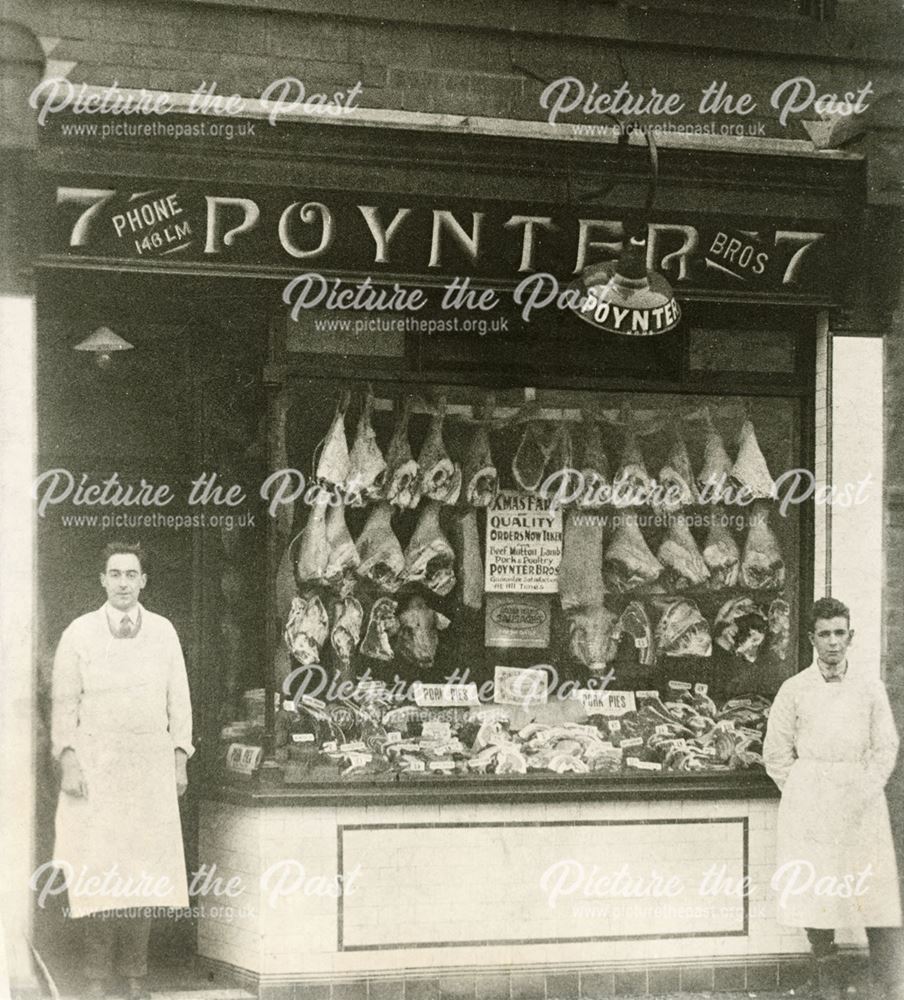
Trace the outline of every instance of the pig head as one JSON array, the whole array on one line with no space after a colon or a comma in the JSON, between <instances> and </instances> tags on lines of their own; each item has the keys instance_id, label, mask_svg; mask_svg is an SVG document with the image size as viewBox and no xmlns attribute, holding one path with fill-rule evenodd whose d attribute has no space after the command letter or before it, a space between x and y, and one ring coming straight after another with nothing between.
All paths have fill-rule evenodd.
<instances>
[{"instance_id":1,"label":"pig head","mask_svg":"<svg viewBox=\"0 0 904 1000\"><path fill-rule=\"evenodd\" d=\"M416 595L409 599L404 609L398 616L399 627L392 643L396 656L406 662L423 669L432 668L437 650L440 631L448 627L451 622L445 616L429 607L423 597Z\"/></svg>"},{"instance_id":2,"label":"pig head","mask_svg":"<svg viewBox=\"0 0 904 1000\"><path fill-rule=\"evenodd\" d=\"M601 670L615 654L617 646L611 637L618 618L601 603L572 609L568 615L568 636L571 655L580 663L591 670Z\"/></svg>"}]
</instances>

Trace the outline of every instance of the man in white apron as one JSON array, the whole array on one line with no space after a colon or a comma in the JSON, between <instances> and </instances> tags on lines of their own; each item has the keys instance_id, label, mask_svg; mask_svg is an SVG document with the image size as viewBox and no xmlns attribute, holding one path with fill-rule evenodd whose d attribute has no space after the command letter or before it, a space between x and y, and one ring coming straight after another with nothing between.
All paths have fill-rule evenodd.
<instances>
[{"instance_id":1,"label":"man in white apron","mask_svg":"<svg viewBox=\"0 0 904 1000\"><path fill-rule=\"evenodd\" d=\"M770 711L764 747L765 768L782 792L778 818L778 860L772 884L778 899L779 923L805 928L812 948L814 976L826 998L842 995L843 979L835 954L834 929L841 927L865 927L869 939L874 996L898 996L899 983L889 957L895 933L886 929L901 927L901 910L894 849L884 788L895 765L899 741L885 688L876 671L848 661L847 652L853 638L848 607L836 599L824 598L814 604L809 621L809 637L815 651L815 663L782 684Z\"/></svg>"},{"instance_id":2,"label":"man in white apron","mask_svg":"<svg viewBox=\"0 0 904 1000\"><path fill-rule=\"evenodd\" d=\"M103 997L115 970L127 980L127 996L133 1000L146 997L147 949L152 909L189 906L178 800L187 787L186 762L191 753L191 708L184 660L176 632L168 620L145 609L137 600L147 581L140 547L114 543L106 547L100 581L108 597L104 606L73 621L63 633L55 657L53 675L52 749L61 769L61 790L56 818L55 862L66 874L70 916L85 919L84 958L88 997Z\"/></svg>"}]
</instances>

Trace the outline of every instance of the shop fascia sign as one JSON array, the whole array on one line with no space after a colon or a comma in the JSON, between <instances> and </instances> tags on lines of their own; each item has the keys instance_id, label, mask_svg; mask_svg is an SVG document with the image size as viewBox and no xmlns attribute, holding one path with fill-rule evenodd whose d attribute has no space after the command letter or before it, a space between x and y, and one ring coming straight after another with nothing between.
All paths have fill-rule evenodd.
<instances>
[{"instance_id":1,"label":"shop fascia sign","mask_svg":"<svg viewBox=\"0 0 904 1000\"><path fill-rule=\"evenodd\" d=\"M380 276L468 274L476 279L514 281L534 271L579 275L589 263L617 258L624 247L624 224L616 207L609 218L591 217L578 206L535 209L459 200L453 205L401 204L382 198L354 198L344 192L300 197L273 193L212 194L192 185L161 187L130 190L59 185L56 190L57 218L49 249L67 254L135 260L174 259L206 265L269 265L275 270L316 270L326 274L366 272L379 281ZM787 228L750 229L731 221L651 221L647 229L646 265L677 284L809 292L827 273L815 264L825 242L825 232Z\"/></svg>"}]
</instances>

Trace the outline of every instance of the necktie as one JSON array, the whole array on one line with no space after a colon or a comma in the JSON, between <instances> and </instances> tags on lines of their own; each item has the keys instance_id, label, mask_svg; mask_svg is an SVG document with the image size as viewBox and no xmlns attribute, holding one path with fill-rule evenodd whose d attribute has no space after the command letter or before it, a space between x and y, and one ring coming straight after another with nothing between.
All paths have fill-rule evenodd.
<instances>
[{"instance_id":1,"label":"necktie","mask_svg":"<svg viewBox=\"0 0 904 1000\"><path fill-rule=\"evenodd\" d=\"M132 638L134 634L132 623L128 615L123 615L118 630L118 637L123 638Z\"/></svg>"}]
</instances>

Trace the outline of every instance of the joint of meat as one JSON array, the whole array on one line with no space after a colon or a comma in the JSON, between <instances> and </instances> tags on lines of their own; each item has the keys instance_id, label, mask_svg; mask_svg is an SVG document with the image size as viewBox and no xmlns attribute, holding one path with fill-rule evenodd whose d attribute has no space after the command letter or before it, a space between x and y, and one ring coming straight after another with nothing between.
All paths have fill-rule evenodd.
<instances>
[{"instance_id":1,"label":"joint of meat","mask_svg":"<svg viewBox=\"0 0 904 1000\"><path fill-rule=\"evenodd\" d=\"M670 571L672 586L677 590L693 586L701 586L709 580L710 573L696 542L688 526L686 516L679 513L669 517L669 527L665 538L659 548L657 558Z\"/></svg>"},{"instance_id":2,"label":"joint of meat","mask_svg":"<svg viewBox=\"0 0 904 1000\"><path fill-rule=\"evenodd\" d=\"M405 566L405 558L401 546L392 528L391 520L392 508L388 502L381 502L372 511L357 541L357 549L360 559L357 569L358 576L367 579L383 590L393 594L400 587Z\"/></svg>"},{"instance_id":3,"label":"joint of meat","mask_svg":"<svg viewBox=\"0 0 904 1000\"><path fill-rule=\"evenodd\" d=\"M428 499L450 504L455 502L461 485L461 474L448 455L443 438L443 426L446 410L446 399L441 395L437 401L436 411L431 419L427 434L417 462L420 472L420 490Z\"/></svg>"},{"instance_id":4,"label":"joint of meat","mask_svg":"<svg viewBox=\"0 0 904 1000\"><path fill-rule=\"evenodd\" d=\"M663 566L650 550L638 524L638 514L626 511L621 516L612 541L606 550L604 560L604 571L607 583L617 592L626 592L652 583L658 579L663 571Z\"/></svg>"},{"instance_id":5,"label":"joint of meat","mask_svg":"<svg viewBox=\"0 0 904 1000\"><path fill-rule=\"evenodd\" d=\"M705 407L702 414L705 422L705 437L703 465L697 479L701 502L716 502L723 497L732 468L732 463L725 449L723 440L714 424L708 407Z\"/></svg>"},{"instance_id":6,"label":"joint of meat","mask_svg":"<svg viewBox=\"0 0 904 1000\"><path fill-rule=\"evenodd\" d=\"M460 598L462 606L479 611L483 607L484 589L484 569L480 551L477 515L475 508L468 508L461 512L456 512L453 516L454 533L457 544L455 548L458 554L457 573L460 586Z\"/></svg>"},{"instance_id":7,"label":"joint of meat","mask_svg":"<svg viewBox=\"0 0 904 1000\"><path fill-rule=\"evenodd\" d=\"M760 648L767 634L767 617L751 598L743 597L728 601L719 610L714 625L715 641L721 648L738 656L750 663L755 663Z\"/></svg>"},{"instance_id":8,"label":"joint of meat","mask_svg":"<svg viewBox=\"0 0 904 1000\"><path fill-rule=\"evenodd\" d=\"M702 555L710 573L710 585L713 590L735 587L737 583L740 567L740 550L727 524L727 515L722 507L712 510L707 536Z\"/></svg>"},{"instance_id":9,"label":"joint of meat","mask_svg":"<svg viewBox=\"0 0 904 1000\"><path fill-rule=\"evenodd\" d=\"M372 389L368 386L358 423L355 437L350 454L349 489L368 500L378 499L382 495L385 488L386 462L378 445L375 431L372 424L372 416L374 396Z\"/></svg>"},{"instance_id":10,"label":"joint of meat","mask_svg":"<svg viewBox=\"0 0 904 1000\"><path fill-rule=\"evenodd\" d=\"M653 638L653 630L648 616L641 602L637 601L630 601L623 610L611 635L616 651L622 637L626 633L633 638L634 649L638 652L639 663L644 666L652 666L655 662L655 648Z\"/></svg>"},{"instance_id":11,"label":"joint of meat","mask_svg":"<svg viewBox=\"0 0 904 1000\"><path fill-rule=\"evenodd\" d=\"M361 561L346 524L344 504L340 503L330 508L326 516L326 534L329 554L324 574L324 582L332 589L339 593L340 597L348 597L355 585L355 570Z\"/></svg>"},{"instance_id":12,"label":"joint of meat","mask_svg":"<svg viewBox=\"0 0 904 1000\"><path fill-rule=\"evenodd\" d=\"M318 481L340 487L344 487L349 478L351 467L344 422L350 395L345 389L340 395L335 415L323 443L316 469L315 476Z\"/></svg>"},{"instance_id":13,"label":"joint of meat","mask_svg":"<svg viewBox=\"0 0 904 1000\"><path fill-rule=\"evenodd\" d=\"M398 607L398 603L389 597L378 597L371 608L366 633L360 648L361 655L383 661L391 661L394 655L390 639L398 631L399 623L396 614Z\"/></svg>"},{"instance_id":14,"label":"joint of meat","mask_svg":"<svg viewBox=\"0 0 904 1000\"><path fill-rule=\"evenodd\" d=\"M749 526L740 567L740 578L743 586L756 590L767 589L780 589L785 583L785 566L776 538L769 525L769 504L758 500L752 507Z\"/></svg>"},{"instance_id":15,"label":"joint of meat","mask_svg":"<svg viewBox=\"0 0 904 1000\"><path fill-rule=\"evenodd\" d=\"M647 470L636 433L629 430L626 437L625 444L619 467L615 474L613 486L616 493L622 500L624 504L636 503L640 497L647 495L653 486L653 481Z\"/></svg>"},{"instance_id":16,"label":"joint of meat","mask_svg":"<svg viewBox=\"0 0 904 1000\"><path fill-rule=\"evenodd\" d=\"M480 424L476 428L463 465L462 479L467 503L475 507L487 507L494 501L498 488L498 472L493 462L488 431L486 425Z\"/></svg>"},{"instance_id":17,"label":"joint of meat","mask_svg":"<svg viewBox=\"0 0 904 1000\"><path fill-rule=\"evenodd\" d=\"M308 592L293 598L289 616L284 631L284 639L287 647L295 659L302 665L310 665L320 663L320 651L327 637L329 629L329 619L325 608L317 593Z\"/></svg>"},{"instance_id":18,"label":"joint of meat","mask_svg":"<svg viewBox=\"0 0 904 1000\"><path fill-rule=\"evenodd\" d=\"M406 397L402 403L394 430L387 451L386 461L387 465L385 499L391 504L403 509L415 507L420 499L418 490L419 468L413 456L408 436L408 429L411 407L411 399Z\"/></svg>"},{"instance_id":19,"label":"joint of meat","mask_svg":"<svg viewBox=\"0 0 904 1000\"><path fill-rule=\"evenodd\" d=\"M540 487L544 479L544 473L552 448L545 443L541 425L533 420L526 424L512 463L512 474L520 489L527 493L535 493Z\"/></svg>"},{"instance_id":20,"label":"joint of meat","mask_svg":"<svg viewBox=\"0 0 904 1000\"><path fill-rule=\"evenodd\" d=\"M688 451L683 437L679 431L676 436L665 466L659 472L659 484L664 490L662 497L654 506L660 511L673 512L692 505L699 501Z\"/></svg>"},{"instance_id":21,"label":"joint of meat","mask_svg":"<svg viewBox=\"0 0 904 1000\"><path fill-rule=\"evenodd\" d=\"M330 634L331 644L342 669L342 673L347 676L350 669L353 654L361 641L361 630L363 622L363 607L355 597L348 596L338 601L335 606L333 617L334 623Z\"/></svg>"},{"instance_id":22,"label":"joint of meat","mask_svg":"<svg viewBox=\"0 0 904 1000\"><path fill-rule=\"evenodd\" d=\"M771 499L775 497L775 484L758 443L753 424L748 418L743 424L740 436L739 453L730 473L731 479L745 489L747 497L751 499Z\"/></svg>"},{"instance_id":23,"label":"joint of meat","mask_svg":"<svg viewBox=\"0 0 904 1000\"><path fill-rule=\"evenodd\" d=\"M327 535L326 520L327 505L321 496L310 508L308 518L300 537L296 566L296 576L300 583L324 583L330 552L330 547Z\"/></svg>"},{"instance_id":24,"label":"joint of meat","mask_svg":"<svg viewBox=\"0 0 904 1000\"><path fill-rule=\"evenodd\" d=\"M440 501L428 500L425 505L405 553L405 568L402 581L407 583L418 582L440 596L448 595L455 586L454 562L455 556L452 547L441 529L439 515Z\"/></svg>"},{"instance_id":25,"label":"joint of meat","mask_svg":"<svg viewBox=\"0 0 904 1000\"><path fill-rule=\"evenodd\" d=\"M433 667L439 640L439 632L446 629L450 623L449 619L429 607L421 595L413 595L408 600L404 608L399 614L399 627L393 642L393 650L398 658L423 670L428 670Z\"/></svg>"},{"instance_id":26,"label":"joint of meat","mask_svg":"<svg viewBox=\"0 0 904 1000\"><path fill-rule=\"evenodd\" d=\"M582 411L582 458L580 471L583 478L584 493L585 497L593 497L599 494L602 489L610 484L610 471L608 459L604 450L601 423L589 409Z\"/></svg>"},{"instance_id":27,"label":"joint of meat","mask_svg":"<svg viewBox=\"0 0 904 1000\"><path fill-rule=\"evenodd\" d=\"M602 574L603 526L599 518L577 515L569 509L564 515L563 546L558 571L558 590L562 609L566 612L577 607L602 605L606 593Z\"/></svg>"},{"instance_id":28,"label":"joint of meat","mask_svg":"<svg viewBox=\"0 0 904 1000\"><path fill-rule=\"evenodd\" d=\"M770 647L781 661L786 659L791 637L790 615L791 611L789 603L783 599L777 598L770 603L767 616L770 641Z\"/></svg>"},{"instance_id":29,"label":"joint of meat","mask_svg":"<svg viewBox=\"0 0 904 1000\"><path fill-rule=\"evenodd\" d=\"M656 635L658 651L667 657L680 657L687 656L710 657L712 650L712 642L708 623L692 600L675 599L665 603L661 617L656 628Z\"/></svg>"}]
</instances>

